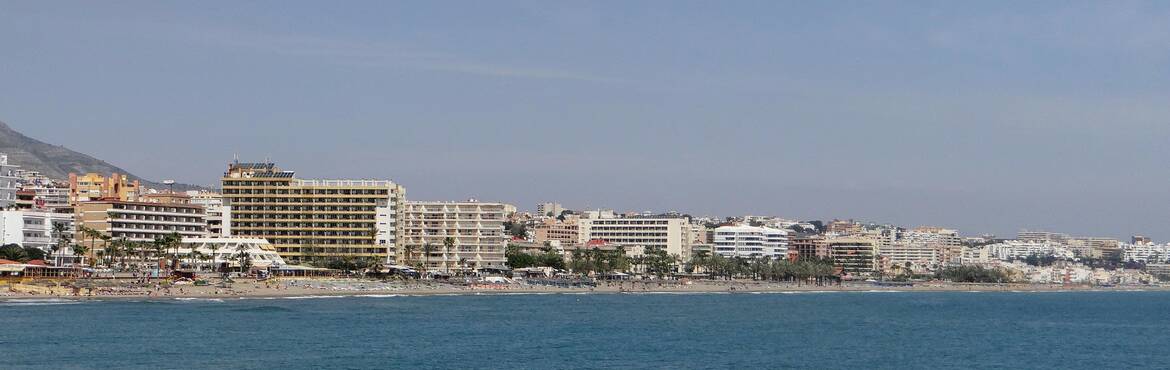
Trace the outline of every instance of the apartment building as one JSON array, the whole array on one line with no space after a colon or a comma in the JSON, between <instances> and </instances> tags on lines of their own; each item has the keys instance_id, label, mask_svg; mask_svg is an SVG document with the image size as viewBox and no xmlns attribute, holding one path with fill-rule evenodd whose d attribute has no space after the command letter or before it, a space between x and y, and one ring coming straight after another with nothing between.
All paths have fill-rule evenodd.
<instances>
[{"instance_id":1,"label":"apartment building","mask_svg":"<svg viewBox=\"0 0 1170 370\"><path fill-rule=\"evenodd\" d=\"M877 266L877 252L875 247L873 241L861 238L833 238L825 241L829 251L830 257L834 261L834 265L840 269L842 273L855 276L860 275L867 275L873 273Z\"/></svg>"},{"instance_id":2,"label":"apartment building","mask_svg":"<svg viewBox=\"0 0 1170 370\"><path fill-rule=\"evenodd\" d=\"M687 218L681 217L655 216L609 217L604 212L597 212L602 218L580 218L580 223L578 243L582 245L592 240L602 240L609 243L624 246L640 246L648 248L656 247L664 249L668 254L676 256L682 261L689 261L691 252L690 244L693 239L690 234L691 229Z\"/></svg>"},{"instance_id":3,"label":"apartment building","mask_svg":"<svg viewBox=\"0 0 1170 370\"><path fill-rule=\"evenodd\" d=\"M888 266L896 266L904 268L909 268L916 271L934 269L942 262L944 251L941 245L912 242L900 242L878 247L878 253L884 263Z\"/></svg>"},{"instance_id":4,"label":"apartment building","mask_svg":"<svg viewBox=\"0 0 1170 370\"><path fill-rule=\"evenodd\" d=\"M208 237L223 237L230 236L230 224L224 224L225 213L230 212L223 204L222 195L218 193L202 191L192 191L187 193L191 198L190 203L202 206L205 210L207 225L207 231Z\"/></svg>"},{"instance_id":5,"label":"apartment building","mask_svg":"<svg viewBox=\"0 0 1170 370\"><path fill-rule=\"evenodd\" d=\"M0 154L0 209L5 209L15 207L17 200L17 191L21 180L18 176L19 166L9 163L7 154Z\"/></svg>"},{"instance_id":6,"label":"apartment building","mask_svg":"<svg viewBox=\"0 0 1170 370\"><path fill-rule=\"evenodd\" d=\"M789 249L795 251L798 259L830 258L828 247L823 236L817 235L796 235L791 237L789 244Z\"/></svg>"},{"instance_id":7,"label":"apartment building","mask_svg":"<svg viewBox=\"0 0 1170 370\"><path fill-rule=\"evenodd\" d=\"M536 218L551 217L556 217L560 215L564 210L563 206L560 203L546 202L544 203L538 203L536 207L535 216Z\"/></svg>"},{"instance_id":8,"label":"apartment building","mask_svg":"<svg viewBox=\"0 0 1170 370\"><path fill-rule=\"evenodd\" d=\"M429 272L451 272L461 270L481 270L487 268L506 268L505 252L508 240L504 227L507 205L502 203L481 202L470 200L463 202L442 202L408 201L405 205L403 228L404 232L402 245L399 249L399 263L408 265L423 264ZM446 244L448 237L453 242L449 250Z\"/></svg>"},{"instance_id":9,"label":"apartment building","mask_svg":"<svg viewBox=\"0 0 1170 370\"><path fill-rule=\"evenodd\" d=\"M296 179L293 171L280 170L273 162L248 163L232 162L222 178L222 232L231 236L267 239L284 259L292 263L319 261L340 257L375 258L390 262L401 237L400 225L402 216L404 188L388 180Z\"/></svg>"},{"instance_id":10,"label":"apartment building","mask_svg":"<svg viewBox=\"0 0 1170 370\"><path fill-rule=\"evenodd\" d=\"M62 213L41 209L27 209L23 210L8 210L0 211L0 245L7 244L16 244L26 247L36 247L48 253L60 241L61 234L55 231L55 225L62 225L66 234L71 234L75 233L74 222L74 215L70 213Z\"/></svg>"},{"instance_id":11,"label":"apartment building","mask_svg":"<svg viewBox=\"0 0 1170 370\"><path fill-rule=\"evenodd\" d=\"M715 229L714 234L713 253L730 258L734 257L753 258L766 257L774 259L783 259L787 257L788 249L788 235L786 231L772 228L748 226L744 225L737 225L733 226L722 226Z\"/></svg>"},{"instance_id":12,"label":"apartment building","mask_svg":"<svg viewBox=\"0 0 1170 370\"><path fill-rule=\"evenodd\" d=\"M579 219L575 216L569 216L562 221L555 218L546 218L536 223L533 228L534 241L540 245L544 245L550 242L556 242L563 246L573 246L578 244L580 239L580 226Z\"/></svg>"},{"instance_id":13,"label":"apartment building","mask_svg":"<svg viewBox=\"0 0 1170 370\"><path fill-rule=\"evenodd\" d=\"M81 175L69 173L69 198L71 204L94 200L105 200L138 201L138 196L142 190L138 180L129 181L127 175L114 173L107 177L94 173L89 173Z\"/></svg>"},{"instance_id":14,"label":"apartment building","mask_svg":"<svg viewBox=\"0 0 1170 370\"><path fill-rule=\"evenodd\" d=\"M204 235L206 226L205 217L202 207L188 204L168 204L111 200L79 202L75 207L75 220L79 230L82 225L114 239L124 238L131 241L148 242L174 233L182 237L198 237ZM95 249L88 252L91 258L105 246L100 240L92 241ZM90 238L78 231L74 239L81 242Z\"/></svg>"}]
</instances>

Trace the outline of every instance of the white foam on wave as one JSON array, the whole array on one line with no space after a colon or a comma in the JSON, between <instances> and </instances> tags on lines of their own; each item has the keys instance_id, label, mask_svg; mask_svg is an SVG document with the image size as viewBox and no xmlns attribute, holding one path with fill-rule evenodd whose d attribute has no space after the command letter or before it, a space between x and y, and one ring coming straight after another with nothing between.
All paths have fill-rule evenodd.
<instances>
[{"instance_id":1,"label":"white foam on wave","mask_svg":"<svg viewBox=\"0 0 1170 370\"><path fill-rule=\"evenodd\" d=\"M353 297L374 298L384 298L401 297L405 295L400 294L366 294L364 295L356 295Z\"/></svg>"},{"instance_id":2,"label":"white foam on wave","mask_svg":"<svg viewBox=\"0 0 1170 370\"><path fill-rule=\"evenodd\" d=\"M209 298L187 297L178 297L173 299L182 302L214 302L221 303L225 300L218 298Z\"/></svg>"},{"instance_id":3,"label":"white foam on wave","mask_svg":"<svg viewBox=\"0 0 1170 370\"><path fill-rule=\"evenodd\" d=\"M34 299L12 299L0 300L0 306L33 306L56 305L65 305L78 304L82 303L81 301L65 299Z\"/></svg>"}]
</instances>

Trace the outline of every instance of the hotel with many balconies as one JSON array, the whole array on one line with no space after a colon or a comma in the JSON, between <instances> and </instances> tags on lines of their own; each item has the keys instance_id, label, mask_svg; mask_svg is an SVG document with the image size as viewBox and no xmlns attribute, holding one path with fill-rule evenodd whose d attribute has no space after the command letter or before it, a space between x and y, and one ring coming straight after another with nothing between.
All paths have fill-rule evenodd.
<instances>
[{"instance_id":1,"label":"hotel with many balconies","mask_svg":"<svg viewBox=\"0 0 1170 370\"><path fill-rule=\"evenodd\" d=\"M327 260L333 258L374 258L388 262L392 261L401 233L400 228L405 188L388 180L312 180L294 178L294 172L281 170L272 163L243 163L235 162L230 164L222 179L223 230L233 236L267 239L284 259L292 263Z\"/></svg>"}]
</instances>

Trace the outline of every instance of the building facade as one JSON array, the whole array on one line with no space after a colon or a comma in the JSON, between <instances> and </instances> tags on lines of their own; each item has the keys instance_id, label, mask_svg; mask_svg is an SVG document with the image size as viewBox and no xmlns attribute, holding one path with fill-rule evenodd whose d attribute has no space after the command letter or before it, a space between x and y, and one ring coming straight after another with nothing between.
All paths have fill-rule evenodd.
<instances>
[{"instance_id":1,"label":"building facade","mask_svg":"<svg viewBox=\"0 0 1170 370\"><path fill-rule=\"evenodd\" d=\"M388 180L316 180L296 179L293 171L283 171L271 163L243 163L235 162L230 164L222 179L222 232L232 236L268 239L284 259L292 263L311 261L322 261L334 258L374 258L388 262L392 261L396 246L401 237L399 226L402 218L404 188Z\"/></svg>"},{"instance_id":2,"label":"building facade","mask_svg":"<svg viewBox=\"0 0 1170 370\"><path fill-rule=\"evenodd\" d=\"M505 252L508 240L504 228L507 204L472 201L460 202L441 202L407 201L405 207L403 244L399 249L398 263L406 265L423 264L429 272L443 271L476 270L487 268L506 268ZM453 242L449 250L446 244L448 238Z\"/></svg>"},{"instance_id":3,"label":"building facade","mask_svg":"<svg viewBox=\"0 0 1170 370\"><path fill-rule=\"evenodd\" d=\"M55 230L55 225L61 225L65 233L70 234L75 233L74 222L74 215L69 213L60 213L47 210L10 210L0 211L0 245L7 244L17 244L23 247L33 247L41 249L47 253L51 251L53 246L57 245L62 235Z\"/></svg>"},{"instance_id":4,"label":"building facade","mask_svg":"<svg viewBox=\"0 0 1170 370\"><path fill-rule=\"evenodd\" d=\"M863 276L871 274L875 272L877 267L877 252L873 242L869 240L861 238L836 238L826 240L830 256L836 267L840 268L842 273L854 276Z\"/></svg>"},{"instance_id":5,"label":"building facade","mask_svg":"<svg viewBox=\"0 0 1170 370\"><path fill-rule=\"evenodd\" d=\"M127 175L114 173L107 177L94 173L89 173L82 175L70 173L69 178L69 198L71 204L94 200L106 200L137 201L141 190L139 180L129 181Z\"/></svg>"},{"instance_id":6,"label":"building facade","mask_svg":"<svg viewBox=\"0 0 1170 370\"><path fill-rule=\"evenodd\" d=\"M579 220L576 216L571 216L562 221L555 218L546 218L536 223L533 228L534 241L538 244L545 245L551 242L556 242L563 246L569 246L578 245L580 238L580 225Z\"/></svg>"},{"instance_id":7,"label":"building facade","mask_svg":"<svg viewBox=\"0 0 1170 370\"><path fill-rule=\"evenodd\" d=\"M92 258L98 251L104 249L104 244L99 240L94 240L80 231L81 226L94 230L113 239L123 239L136 242L149 242L175 233L182 237L199 237L205 234L206 221L202 207L188 204L168 204L111 200L80 202L75 207L75 220L79 230L74 238L79 243L89 239L94 248L87 253Z\"/></svg>"},{"instance_id":8,"label":"building facade","mask_svg":"<svg viewBox=\"0 0 1170 370\"><path fill-rule=\"evenodd\" d=\"M715 229L714 234L713 253L728 257L758 258L763 257L778 259L787 258L788 248L787 235L786 231L772 228L739 225L735 226L722 226Z\"/></svg>"},{"instance_id":9,"label":"building facade","mask_svg":"<svg viewBox=\"0 0 1170 370\"><path fill-rule=\"evenodd\" d=\"M0 209L6 209L15 207L17 200L17 192L20 182L19 173L19 166L9 163L7 154L0 154Z\"/></svg>"},{"instance_id":10,"label":"building facade","mask_svg":"<svg viewBox=\"0 0 1170 370\"><path fill-rule=\"evenodd\" d=\"M641 246L647 248L663 248L668 254L676 256L682 261L689 261L691 251L690 247L691 241L689 220L681 217L635 216L618 218L580 218L580 223L578 244L583 245L592 240L600 240L613 244L624 246Z\"/></svg>"}]
</instances>

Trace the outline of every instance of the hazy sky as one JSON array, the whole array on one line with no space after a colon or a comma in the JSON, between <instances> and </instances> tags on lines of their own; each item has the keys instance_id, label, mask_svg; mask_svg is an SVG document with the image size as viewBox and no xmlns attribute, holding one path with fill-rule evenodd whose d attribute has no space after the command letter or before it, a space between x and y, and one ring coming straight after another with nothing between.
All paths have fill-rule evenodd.
<instances>
[{"instance_id":1,"label":"hazy sky","mask_svg":"<svg viewBox=\"0 0 1170 370\"><path fill-rule=\"evenodd\" d=\"M625 210L677 210L699 215L768 214L800 219L852 218L901 224L953 226L967 235L989 232L1008 237L1025 227L1116 238L1145 233L1165 242L1170 234L1170 2L738 1L488 2L415 1L325 2L0 1L0 119L25 134L102 158L149 178L213 185L234 155L257 162L267 156L303 177L387 177L405 185L409 199L497 199L531 210L536 201L556 200L571 208L604 207Z\"/></svg>"}]
</instances>

